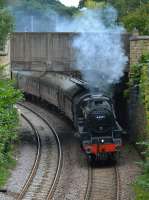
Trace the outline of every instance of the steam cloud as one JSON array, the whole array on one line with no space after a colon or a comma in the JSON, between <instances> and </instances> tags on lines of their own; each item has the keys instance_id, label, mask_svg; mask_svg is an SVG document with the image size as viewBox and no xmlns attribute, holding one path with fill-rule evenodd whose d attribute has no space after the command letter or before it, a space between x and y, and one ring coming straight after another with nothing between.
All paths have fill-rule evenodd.
<instances>
[{"instance_id":1,"label":"steam cloud","mask_svg":"<svg viewBox=\"0 0 149 200\"><path fill-rule=\"evenodd\" d=\"M63 32L77 32L81 33L74 38L72 46L76 49L76 56L75 54L76 61L75 65L81 72L84 80L88 81L91 91L93 87L98 87L102 91L107 90L111 84L114 84L118 82L122 76L128 59L125 55L123 48L123 43L121 39L122 35L125 31L123 27L117 25L117 13L115 9L111 7L107 7L107 8L95 10L82 9L82 15L74 19L70 19L60 16L55 12L50 10L46 17L35 16L32 19L29 27L29 23L28 16L25 17L24 20L23 26L21 24L17 23L16 30L17 31L31 31L38 32L42 31ZM33 31L32 20L36 18L37 23ZM24 30L20 30L21 26L27 28ZM49 19L49 29L46 24ZM17 20L17 16L15 17L18 23L21 20ZM38 24L43 24L43 26L39 26ZM28 27L25 26L24 24L28 24ZM27 20L27 23L24 22Z\"/></svg>"},{"instance_id":2,"label":"steam cloud","mask_svg":"<svg viewBox=\"0 0 149 200\"><path fill-rule=\"evenodd\" d=\"M61 31L80 32L81 34L75 38L73 42L73 46L76 50L76 60L78 69L82 72L83 77L89 84L91 91L95 87L100 88L100 91L105 91L113 84L118 82L122 76L128 59L125 55L123 48L123 44L121 38L122 35L125 31L123 27L117 25L117 13L115 9L110 7L104 9L93 11L87 9L83 11L81 17L72 21L64 21L57 27L57 31Z\"/></svg>"}]
</instances>

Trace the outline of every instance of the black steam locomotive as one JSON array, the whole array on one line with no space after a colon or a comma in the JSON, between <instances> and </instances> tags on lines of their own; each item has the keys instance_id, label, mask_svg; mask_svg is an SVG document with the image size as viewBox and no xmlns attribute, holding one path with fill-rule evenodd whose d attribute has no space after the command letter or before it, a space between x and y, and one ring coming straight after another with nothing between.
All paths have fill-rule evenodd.
<instances>
[{"instance_id":1,"label":"black steam locomotive","mask_svg":"<svg viewBox=\"0 0 149 200\"><path fill-rule=\"evenodd\" d=\"M110 158L115 158L120 151L122 143L121 134L122 134L122 130L117 121L116 118L112 102L110 98L101 94L95 91L92 95L84 82L70 77L66 75L61 74L54 72L45 72L47 73L40 72L18 71L13 71L13 76L15 76L16 80L17 87L24 91L25 93L33 95L47 101L55 106L60 110L63 111L66 116L73 121L74 126L76 129L81 142L81 146L87 156L89 160L105 159Z\"/></svg>"}]
</instances>

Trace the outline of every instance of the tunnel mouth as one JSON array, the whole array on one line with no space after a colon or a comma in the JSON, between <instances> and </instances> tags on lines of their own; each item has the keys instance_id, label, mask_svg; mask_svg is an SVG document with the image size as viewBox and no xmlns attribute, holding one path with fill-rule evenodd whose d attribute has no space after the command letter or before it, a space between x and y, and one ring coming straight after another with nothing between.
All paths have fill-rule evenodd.
<instances>
[{"instance_id":1,"label":"tunnel mouth","mask_svg":"<svg viewBox=\"0 0 149 200\"><path fill-rule=\"evenodd\" d=\"M128 80L129 80L128 76L128 72L125 72L123 77L121 79L119 83L115 85L115 89L113 98L114 100L114 106L117 118L117 119L119 123L122 127L123 129L128 130L129 125L128 110L128 98L125 94L125 92L128 88Z\"/></svg>"}]
</instances>

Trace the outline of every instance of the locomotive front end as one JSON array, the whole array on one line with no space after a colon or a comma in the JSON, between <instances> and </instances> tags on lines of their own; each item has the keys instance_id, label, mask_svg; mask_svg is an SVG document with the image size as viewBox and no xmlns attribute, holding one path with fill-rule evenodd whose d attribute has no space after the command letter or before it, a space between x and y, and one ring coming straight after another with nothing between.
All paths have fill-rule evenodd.
<instances>
[{"instance_id":1,"label":"locomotive front end","mask_svg":"<svg viewBox=\"0 0 149 200\"><path fill-rule=\"evenodd\" d=\"M122 130L117 121L116 122L115 114L113 109L113 105L111 103L108 98L96 98L91 97L93 98L84 99L82 110L83 110L84 122L84 131L81 135L81 139L82 147L88 158L92 160L104 160L110 158L114 159L113 158L117 157L117 155L121 148L122 142L121 138Z\"/></svg>"}]
</instances>

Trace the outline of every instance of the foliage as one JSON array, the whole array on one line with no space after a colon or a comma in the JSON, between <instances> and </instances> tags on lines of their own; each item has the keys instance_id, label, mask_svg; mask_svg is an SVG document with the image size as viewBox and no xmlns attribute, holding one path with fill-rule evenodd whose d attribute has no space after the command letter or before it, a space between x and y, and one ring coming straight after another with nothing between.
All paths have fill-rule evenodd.
<instances>
[{"instance_id":1,"label":"foliage","mask_svg":"<svg viewBox=\"0 0 149 200\"><path fill-rule=\"evenodd\" d=\"M136 200L145 200L149 199L149 141L145 142L143 142L139 145L143 145L143 147L147 150L144 153L144 154L146 158L145 160L138 163L142 169L142 175L139 176L136 180L134 184L133 184L136 196Z\"/></svg>"},{"instance_id":2,"label":"foliage","mask_svg":"<svg viewBox=\"0 0 149 200\"><path fill-rule=\"evenodd\" d=\"M3 79L4 77L4 73L3 72L5 69L6 65L0 64L0 78Z\"/></svg>"},{"instance_id":3,"label":"foliage","mask_svg":"<svg viewBox=\"0 0 149 200\"><path fill-rule=\"evenodd\" d=\"M12 167L12 162L15 163L12 159L11 154L13 146L14 141L16 140L17 136L16 132L17 132L18 119L18 115L17 111L14 107L13 105L15 104L17 100L21 99L22 97L21 93L13 88L13 84L10 80L5 80L6 77L4 75L3 70L4 72L6 66L4 65L0 65L0 185L1 187L4 183L9 174L8 168L9 169L11 164ZM3 45L4 46L9 34L13 29L13 21L12 17L6 8L4 7L6 2L4 0L0 0L0 48L3 49Z\"/></svg>"},{"instance_id":4,"label":"foliage","mask_svg":"<svg viewBox=\"0 0 149 200\"><path fill-rule=\"evenodd\" d=\"M83 4L82 5L85 7L93 9L96 8L101 8L105 6L105 2L99 2L92 0L86 0L85 2L84 0L84 4L82 1ZM81 5L81 1L80 4Z\"/></svg>"},{"instance_id":5,"label":"foliage","mask_svg":"<svg viewBox=\"0 0 149 200\"><path fill-rule=\"evenodd\" d=\"M0 166L0 187L2 187L5 183L7 179L8 179L10 175L10 171L7 169L10 169L16 166L16 160L12 159L12 158L11 154L7 160L4 164Z\"/></svg>"},{"instance_id":6,"label":"foliage","mask_svg":"<svg viewBox=\"0 0 149 200\"><path fill-rule=\"evenodd\" d=\"M141 74L140 75L141 72L142 64L135 64L131 66L129 81L129 86L131 87L135 87L139 86L140 82L140 78Z\"/></svg>"},{"instance_id":7,"label":"foliage","mask_svg":"<svg viewBox=\"0 0 149 200\"><path fill-rule=\"evenodd\" d=\"M145 142L141 142L140 144L145 150L143 153L145 157L145 160L139 163L142 168L143 172L141 176L139 176L134 184L134 187L136 195L136 200L144 200L149 199L149 154L149 89L148 91L149 85L149 54L146 54L141 57L139 64L138 64L131 66L130 83L130 88L138 86L140 101L143 103L145 110L145 114L147 123L145 128L146 134Z\"/></svg>"},{"instance_id":8,"label":"foliage","mask_svg":"<svg viewBox=\"0 0 149 200\"><path fill-rule=\"evenodd\" d=\"M149 54L143 54L141 58L139 63L132 66L131 67L130 71L129 84L130 89L132 88L136 88L138 91L140 99L144 106L146 114L147 122L146 132L147 130L149 136L149 89L148 91L149 85Z\"/></svg>"},{"instance_id":9,"label":"foliage","mask_svg":"<svg viewBox=\"0 0 149 200\"><path fill-rule=\"evenodd\" d=\"M6 41L7 38L9 33L12 31L13 27L13 20L10 14L4 7L4 1L2 0L0 0L0 46L3 46L5 41Z\"/></svg>"},{"instance_id":10,"label":"foliage","mask_svg":"<svg viewBox=\"0 0 149 200\"><path fill-rule=\"evenodd\" d=\"M118 12L119 18L123 17L121 16L125 16L127 15L136 9L141 7L143 5L149 1L147 0L140 0L142 1L138 0L115 0L117 1L113 0L108 1L110 2L110 4L116 8Z\"/></svg>"},{"instance_id":11,"label":"foliage","mask_svg":"<svg viewBox=\"0 0 149 200\"><path fill-rule=\"evenodd\" d=\"M117 10L118 14L118 22L123 23L128 31L133 31L136 27L137 29L141 35L144 34L149 34L149 1L147 0L81 0L79 6L81 8L85 6L88 7L93 7L92 5L94 5L94 7L98 7L99 4L102 3L112 5Z\"/></svg>"},{"instance_id":12,"label":"foliage","mask_svg":"<svg viewBox=\"0 0 149 200\"><path fill-rule=\"evenodd\" d=\"M123 17L122 16L122 21L127 29L127 30L131 32L135 27L138 30L141 35L148 35L149 33L149 3L144 5L140 8L135 9L137 10L131 12L127 15Z\"/></svg>"},{"instance_id":13,"label":"foliage","mask_svg":"<svg viewBox=\"0 0 149 200\"><path fill-rule=\"evenodd\" d=\"M58 1L54 0L22 0L18 0L15 4L11 5L10 8L11 12L12 12L16 22L15 27L16 31L21 32L33 32L31 31L38 32L44 32L55 31L56 21L57 23L57 18L60 19L60 17L66 17L70 18L78 14L79 11L80 10L74 7L67 7L62 4ZM22 20L19 19L21 18Z\"/></svg>"},{"instance_id":14,"label":"foliage","mask_svg":"<svg viewBox=\"0 0 149 200\"><path fill-rule=\"evenodd\" d=\"M16 134L17 130L18 120L18 114L16 109L13 105L19 100L23 97L22 96L19 90L14 89L14 88L12 85L12 81L6 80L0 80L0 167L7 159L7 157L10 151L11 151L12 145L15 140L17 136Z\"/></svg>"},{"instance_id":15,"label":"foliage","mask_svg":"<svg viewBox=\"0 0 149 200\"><path fill-rule=\"evenodd\" d=\"M20 9L24 9L28 12L31 13L35 13L37 12L44 15L45 14L47 13L45 12L51 10L57 12L58 14L71 16L77 13L78 11L78 9L74 7L67 7L59 2L60 1L52 0L21 0L23 1L19 1L17 9L20 10Z\"/></svg>"},{"instance_id":16,"label":"foliage","mask_svg":"<svg viewBox=\"0 0 149 200\"><path fill-rule=\"evenodd\" d=\"M4 0L0 0L0 9L4 7Z\"/></svg>"},{"instance_id":17,"label":"foliage","mask_svg":"<svg viewBox=\"0 0 149 200\"><path fill-rule=\"evenodd\" d=\"M140 95L145 108L147 121L147 125L146 130L148 133L149 136L149 89L148 91L149 85L149 61L148 63L149 59L149 55L148 58L144 63L143 61L143 65L141 73L140 82Z\"/></svg>"},{"instance_id":18,"label":"foliage","mask_svg":"<svg viewBox=\"0 0 149 200\"><path fill-rule=\"evenodd\" d=\"M142 1L138 0L115 0L117 1L113 0L81 0L79 5L80 7L84 7L88 1L98 3L104 3L109 4L116 8L118 12L119 16L120 17L126 15L130 12L141 6L141 5L146 3L149 1L147 0L140 0Z\"/></svg>"},{"instance_id":19,"label":"foliage","mask_svg":"<svg viewBox=\"0 0 149 200\"><path fill-rule=\"evenodd\" d=\"M85 1L84 0L80 0L79 4L79 8L83 8L84 6Z\"/></svg>"},{"instance_id":20,"label":"foliage","mask_svg":"<svg viewBox=\"0 0 149 200\"><path fill-rule=\"evenodd\" d=\"M19 90L14 89L12 80L4 79L3 74L2 72L5 67L4 65L0 65L0 186L2 186L5 182L9 174L9 170L8 170L12 165L14 162L12 158L12 155L13 145L17 138L17 134L18 122L19 121L18 117L18 113L14 105L18 100L22 99L22 95Z\"/></svg>"}]
</instances>

